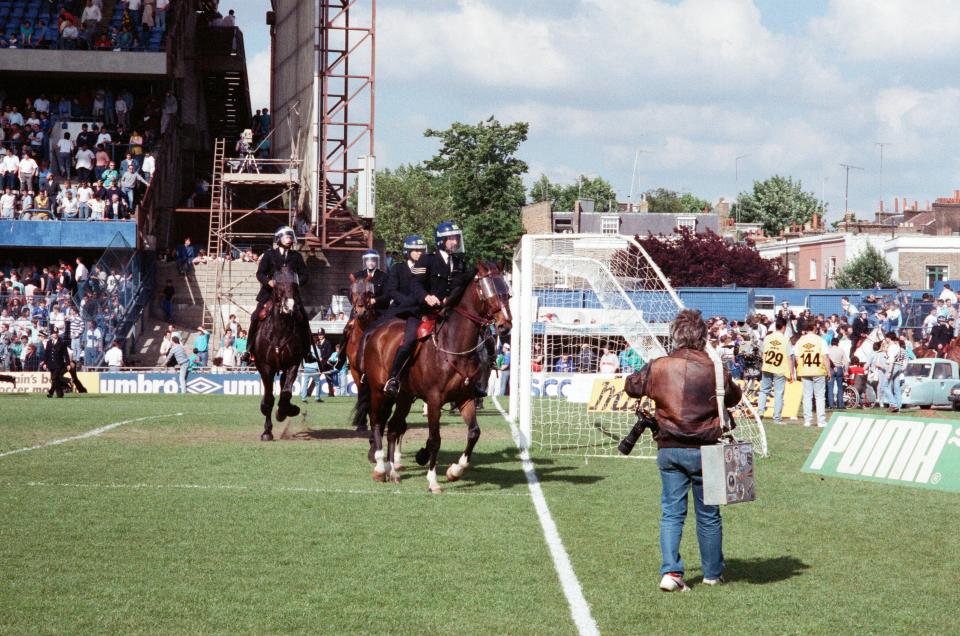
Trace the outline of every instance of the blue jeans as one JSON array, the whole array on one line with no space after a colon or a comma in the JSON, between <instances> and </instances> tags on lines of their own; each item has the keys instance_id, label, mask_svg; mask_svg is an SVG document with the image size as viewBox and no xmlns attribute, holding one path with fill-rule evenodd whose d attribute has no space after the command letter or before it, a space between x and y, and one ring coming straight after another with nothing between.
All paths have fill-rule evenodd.
<instances>
[{"instance_id":1,"label":"blue jeans","mask_svg":"<svg viewBox=\"0 0 960 636\"><path fill-rule=\"evenodd\" d=\"M308 389L311 381L315 382L315 399L321 399L321 381L323 376L319 372L317 363L306 364L305 362L301 379L301 386L300 397L302 401L306 401L308 397Z\"/></svg>"},{"instance_id":2,"label":"blue jeans","mask_svg":"<svg viewBox=\"0 0 960 636\"><path fill-rule=\"evenodd\" d=\"M765 411L767 398L772 388L774 395L774 408L773 419L775 424L782 424L782 414L786 382L787 377L769 372L762 372L761 377L759 398L758 399L758 414L762 418Z\"/></svg>"},{"instance_id":3,"label":"blue jeans","mask_svg":"<svg viewBox=\"0 0 960 636\"><path fill-rule=\"evenodd\" d=\"M186 383L187 377L189 373L189 369L190 365L185 363L179 366L179 389L181 394L186 394Z\"/></svg>"},{"instance_id":4,"label":"blue jeans","mask_svg":"<svg viewBox=\"0 0 960 636\"><path fill-rule=\"evenodd\" d=\"M811 426L813 421L813 416L814 398L816 402L817 420L817 426L822 427L826 426L825 400L826 380L826 376L802 377L802 400L803 408L804 426Z\"/></svg>"},{"instance_id":5,"label":"blue jeans","mask_svg":"<svg viewBox=\"0 0 960 636\"><path fill-rule=\"evenodd\" d=\"M509 382L510 370L506 369L501 371L500 375L499 390L499 396L507 396L509 393Z\"/></svg>"},{"instance_id":6,"label":"blue jeans","mask_svg":"<svg viewBox=\"0 0 960 636\"><path fill-rule=\"evenodd\" d=\"M829 408L844 408L844 399L843 395L844 385L844 368L834 367L826 387L827 404Z\"/></svg>"},{"instance_id":7,"label":"blue jeans","mask_svg":"<svg viewBox=\"0 0 960 636\"><path fill-rule=\"evenodd\" d=\"M884 385L884 400L888 406L894 407L898 409L902 407L902 390L904 381L903 368L898 366L893 368L893 374L892 379L887 379Z\"/></svg>"},{"instance_id":8,"label":"blue jeans","mask_svg":"<svg viewBox=\"0 0 960 636\"><path fill-rule=\"evenodd\" d=\"M657 461L662 483L660 541L663 562L660 571L661 575L671 572L683 574L685 570L684 562L679 553L683 528L687 513L688 492L692 486L696 521L696 529L704 578L719 578L725 569L722 548L722 523L719 506L704 505L703 500L703 484L700 448L663 448L658 451Z\"/></svg>"},{"instance_id":9,"label":"blue jeans","mask_svg":"<svg viewBox=\"0 0 960 636\"><path fill-rule=\"evenodd\" d=\"M201 367L207 367L208 365L209 353L207 349L203 351L198 351L199 362Z\"/></svg>"}]
</instances>

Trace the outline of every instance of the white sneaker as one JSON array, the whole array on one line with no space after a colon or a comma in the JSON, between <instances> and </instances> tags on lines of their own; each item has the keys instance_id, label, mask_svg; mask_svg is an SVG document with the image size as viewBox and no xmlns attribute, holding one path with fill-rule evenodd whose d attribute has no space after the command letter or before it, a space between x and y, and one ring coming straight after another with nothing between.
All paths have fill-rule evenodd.
<instances>
[{"instance_id":1,"label":"white sneaker","mask_svg":"<svg viewBox=\"0 0 960 636\"><path fill-rule=\"evenodd\" d=\"M704 585L713 586L721 585L725 583L725 579L721 576L716 578L704 578L702 582Z\"/></svg>"},{"instance_id":2,"label":"white sneaker","mask_svg":"<svg viewBox=\"0 0 960 636\"><path fill-rule=\"evenodd\" d=\"M663 576L658 587L663 591L668 592L674 592L678 591L683 592L689 592L691 588L688 587L684 581L681 575L673 573L668 573Z\"/></svg>"}]
</instances>

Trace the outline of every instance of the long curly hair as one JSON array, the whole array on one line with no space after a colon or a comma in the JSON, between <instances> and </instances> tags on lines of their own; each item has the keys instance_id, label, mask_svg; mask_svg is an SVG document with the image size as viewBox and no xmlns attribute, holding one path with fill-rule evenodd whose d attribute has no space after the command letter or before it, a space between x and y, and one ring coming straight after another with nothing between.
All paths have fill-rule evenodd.
<instances>
[{"instance_id":1,"label":"long curly hair","mask_svg":"<svg viewBox=\"0 0 960 636\"><path fill-rule=\"evenodd\" d=\"M674 349L685 349L704 350L706 345L708 331L700 310L684 309L679 312L670 327L670 334Z\"/></svg>"}]
</instances>

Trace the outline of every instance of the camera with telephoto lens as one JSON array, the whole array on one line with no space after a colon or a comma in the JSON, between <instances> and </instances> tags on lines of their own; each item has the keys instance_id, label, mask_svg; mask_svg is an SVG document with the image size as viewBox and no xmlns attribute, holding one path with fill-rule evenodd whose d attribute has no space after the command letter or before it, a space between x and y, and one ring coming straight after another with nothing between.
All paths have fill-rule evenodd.
<instances>
[{"instance_id":1,"label":"camera with telephoto lens","mask_svg":"<svg viewBox=\"0 0 960 636\"><path fill-rule=\"evenodd\" d=\"M656 420L643 409L638 409L637 414L637 421L627 435L619 442L618 447L619 452L624 455L629 455L645 430L649 428L652 434L656 434L659 430Z\"/></svg>"}]
</instances>

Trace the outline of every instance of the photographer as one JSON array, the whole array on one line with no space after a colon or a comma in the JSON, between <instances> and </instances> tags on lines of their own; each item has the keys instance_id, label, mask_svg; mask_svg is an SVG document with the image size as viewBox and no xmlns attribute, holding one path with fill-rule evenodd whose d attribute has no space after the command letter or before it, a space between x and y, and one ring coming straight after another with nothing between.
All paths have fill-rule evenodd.
<instances>
[{"instance_id":1,"label":"photographer","mask_svg":"<svg viewBox=\"0 0 960 636\"><path fill-rule=\"evenodd\" d=\"M692 486L697 524L697 533L705 584L716 585L723 582L722 525L719 507L704 505L700 446L716 444L721 435L721 423L717 406L715 364L706 351L707 329L699 311L682 310L671 324L671 338L675 349L667 356L654 360L640 371L628 377L625 384L626 394L635 398L649 397L656 403L656 422L659 428L654 436L658 446L657 462L662 482L660 542L662 557L660 589L667 591L690 591L683 579L684 563L678 552L687 511L687 494ZM725 408L731 408L740 402L741 390L731 379L729 372L724 371Z\"/></svg>"}]
</instances>

